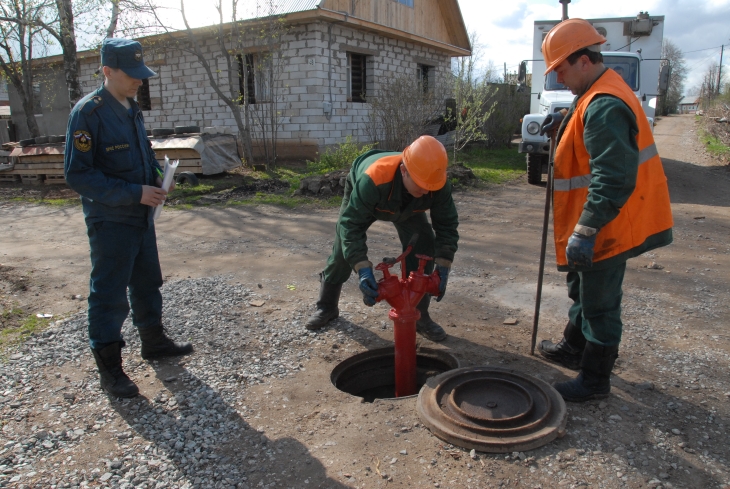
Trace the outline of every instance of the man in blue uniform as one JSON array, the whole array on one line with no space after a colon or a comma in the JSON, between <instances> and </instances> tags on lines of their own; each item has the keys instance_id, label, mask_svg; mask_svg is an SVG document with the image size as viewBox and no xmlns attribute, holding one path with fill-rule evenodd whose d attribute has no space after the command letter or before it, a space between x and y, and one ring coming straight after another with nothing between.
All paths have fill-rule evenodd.
<instances>
[{"instance_id":1,"label":"man in blue uniform","mask_svg":"<svg viewBox=\"0 0 730 489\"><path fill-rule=\"evenodd\" d=\"M138 328L142 345L141 356L146 359L187 354L193 351L191 343L177 343L168 338L161 323L162 299L160 292L162 281L153 217L155 207L163 203L167 192L161 189L161 170L146 134L142 113L134 99L142 80L157 75L144 64L142 46L136 41L117 38L104 40L101 50L101 63L105 79L102 86L79 101L70 114L65 155L65 177L69 186L80 194L89 238L91 261L90 291L88 299L88 326L90 345L99 371L102 388L117 397L132 397L138 394L138 388L122 369L121 348L125 345L120 329L131 308L133 324Z\"/></svg>"}]
</instances>

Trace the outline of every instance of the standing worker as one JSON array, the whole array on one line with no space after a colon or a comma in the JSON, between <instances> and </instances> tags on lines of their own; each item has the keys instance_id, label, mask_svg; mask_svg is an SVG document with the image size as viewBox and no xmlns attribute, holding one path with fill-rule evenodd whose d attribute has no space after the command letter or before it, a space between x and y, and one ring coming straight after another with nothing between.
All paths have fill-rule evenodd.
<instances>
[{"instance_id":1,"label":"standing worker","mask_svg":"<svg viewBox=\"0 0 730 489\"><path fill-rule=\"evenodd\" d=\"M364 304L372 307L378 294L378 285L374 276L373 267L367 256L366 231L377 220L393 222L404 250L413 235L418 234L419 238L406 260L407 273L418 269L417 253L432 256L436 260L428 262L425 273L430 274L435 265L441 280L437 302L443 298L451 265L457 248L458 237L458 216L451 194L452 188L447 179L447 154L442 144L431 136L421 136L402 152L369 151L355 160L346 181L332 252L320 277L320 292L316 311L304 325L310 330L317 330L339 316L338 304L343 282L347 281L353 270L358 273ZM434 342L443 341L446 337L445 330L431 319L428 310L432 296L426 294L416 307L422 316L417 322L417 332ZM425 214L430 210L431 225Z\"/></svg>"},{"instance_id":2,"label":"standing worker","mask_svg":"<svg viewBox=\"0 0 730 489\"><path fill-rule=\"evenodd\" d=\"M600 46L607 41L588 21L573 19L559 23L545 37L542 48L547 67L545 75L554 70L559 82L567 86L576 97L566 115L552 114L547 117L541 132L558 131L554 162L554 231L558 270L567 272L568 295L574 302L569 311L569 320L560 343L542 341L538 349L544 357L581 372L576 379L554 385L565 400L577 402L607 397L610 391L610 374L616 360L622 333L621 308L622 284L628 259L672 242L672 219L667 182L646 116L639 101L620 75L604 66Z\"/></svg>"},{"instance_id":3,"label":"standing worker","mask_svg":"<svg viewBox=\"0 0 730 489\"><path fill-rule=\"evenodd\" d=\"M193 351L191 343L176 343L167 337L162 325L161 273L153 217L155 207L163 203L167 192L162 189L161 170L146 134L142 113L134 98L143 79L157 75L144 64L142 46L136 41L118 38L104 39L101 49L101 63L105 79L102 86L79 101L71 112L68 124L65 157L65 177L69 186L80 194L89 238L91 261L90 290L88 301L88 327L90 344L100 375L101 387L115 397L134 397L140 390L122 369L121 349L125 344L120 330L131 308L127 298L127 287L131 304L133 324L138 328L142 345L141 356L146 359L187 354Z\"/></svg>"}]
</instances>

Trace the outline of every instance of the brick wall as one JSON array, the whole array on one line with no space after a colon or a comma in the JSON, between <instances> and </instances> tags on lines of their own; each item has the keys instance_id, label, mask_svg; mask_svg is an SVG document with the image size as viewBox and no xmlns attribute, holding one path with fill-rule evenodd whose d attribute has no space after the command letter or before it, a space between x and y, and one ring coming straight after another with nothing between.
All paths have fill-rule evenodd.
<instances>
[{"instance_id":1,"label":"brick wall","mask_svg":"<svg viewBox=\"0 0 730 489\"><path fill-rule=\"evenodd\" d=\"M367 94L376 94L384 77L407 73L416 77L417 63L427 63L434 67L437 76L444 76L450 69L451 57L434 49L335 24L321 22L294 26L282 38L281 47L284 63L279 82L281 125L278 136L281 146L316 148L321 151L324 147L344 141L348 135L361 142L368 142L364 126L370 111L367 103L347 102L347 51L367 55ZM209 81L205 70L194 56L177 47L152 46L145 49L145 60L159 75L149 80L152 109L143 113L148 127L173 127L177 125L226 126L237 132L236 122L229 108L219 98ZM201 47L221 83L220 88L228 95L227 68L215 39L201 41ZM101 78L93 73L99 68L97 60L81 62L81 80L86 94L99 86ZM331 90L332 113L329 119L324 113L324 103L330 101ZM331 62L331 80L327 75ZM296 156L290 151L285 152L290 156Z\"/></svg>"}]
</instances>

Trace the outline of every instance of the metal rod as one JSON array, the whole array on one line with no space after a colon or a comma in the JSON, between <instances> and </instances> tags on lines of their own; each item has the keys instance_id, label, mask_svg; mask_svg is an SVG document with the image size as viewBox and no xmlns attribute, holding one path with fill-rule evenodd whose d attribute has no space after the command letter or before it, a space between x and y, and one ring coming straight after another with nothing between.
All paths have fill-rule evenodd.
<instances>
[{"instance_id":1,"label":"metal rod","mask_svg":"<svg viewBox=\"0 0 730 489\"><path fill-rule=\"evenodd\" d=\"M554 131L550 138L550 147L548 165L548 177L546 187L546 194L540 256L539 269L534 317L531 344L530 354L534 356L539 320L545 261L548 229L553 182L553 171L554 155L556 143L556 131Z\"/></svg>"},{"instance_id":2,"label":"metal rod","mask_svg":"<svg viewBox=\"0 0 730 489\"><path fill-rule=\"evenodd\" d=\"M571 0L559 0L562 5L562 17L561 21L569 20L568 19L568 4L571 3Z\"/></svg>"}]
</instances>

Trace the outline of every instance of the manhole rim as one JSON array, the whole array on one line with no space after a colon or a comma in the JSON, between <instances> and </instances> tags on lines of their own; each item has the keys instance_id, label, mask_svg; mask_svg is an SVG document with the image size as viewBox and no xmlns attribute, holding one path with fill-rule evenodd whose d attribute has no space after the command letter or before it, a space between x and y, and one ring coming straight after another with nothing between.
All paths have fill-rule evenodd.
<instances>
[{"instance_id":1,"label":"manhole rim","mask_svg":"<svg viewBox=\"0 0 730 489\"><path fill-rule=\"evenodd\" d=\"M390 356L395 363L395 353L394 346L389 346L364 351L351 356L337 364L331 371L329 377L331 386L339 392L349 396L362 399L362 396L357 396L341 389L337 385L337 380L342 373L348 369L353 367L360 363L369 359L385 359ZM451 371L463 368L461 360L447 349L440 349L425 347L417 347L416 354L418 356L433 358L447 364L455 365L456 366L437 375L442 375ZM393 397L381 397L377 398L372 402L385 401L398 401L417 398L421 389L419 389L419 392L409 396Z\"/></svg>"}]
</instances>

